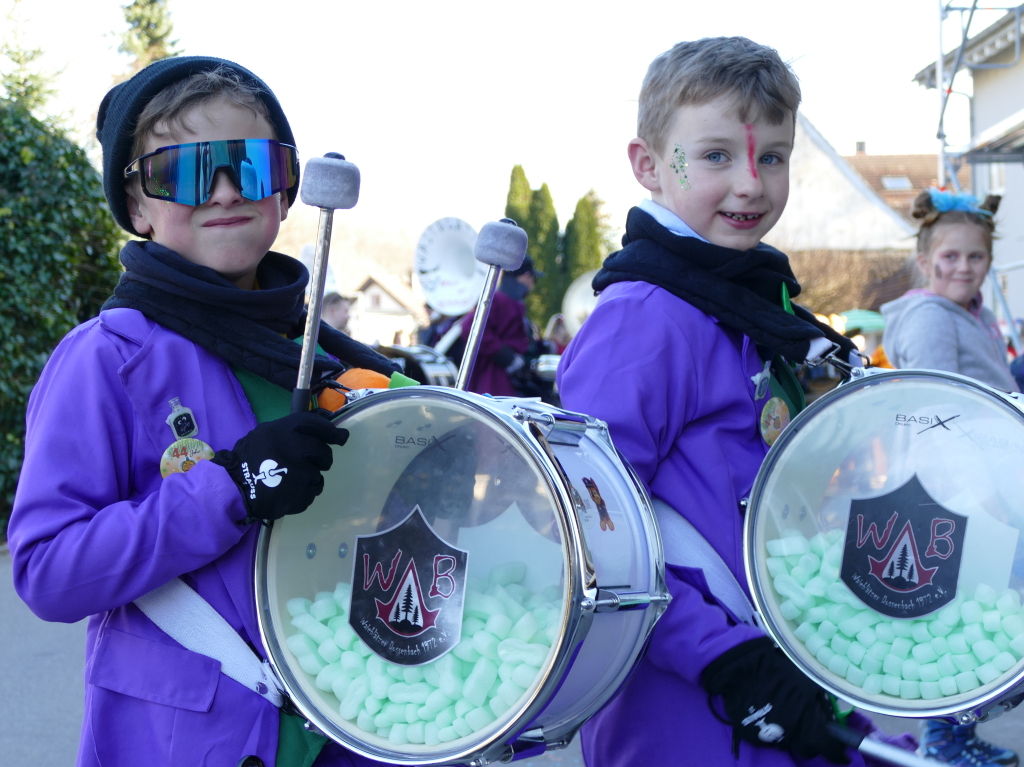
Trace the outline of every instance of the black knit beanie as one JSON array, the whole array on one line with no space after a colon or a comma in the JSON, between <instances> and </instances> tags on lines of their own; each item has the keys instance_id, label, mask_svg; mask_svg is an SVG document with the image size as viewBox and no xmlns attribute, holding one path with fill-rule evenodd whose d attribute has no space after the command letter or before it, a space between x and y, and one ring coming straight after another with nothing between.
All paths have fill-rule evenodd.
<instances>
[{"instance_id":1,"label":"black knit beanie","mask_svg":"<svg viewBox=\"0 0 1024 767\"><path fill-rule=\"evenodd\" d=\"M116 222L129 233L139 236L132 225L127 206L124 185L124 169L134 158L130 157L134 131L139 117L149 101L169 85L197 73L211 70L223 66L235 72L245 81L259 89L261 99L268 109L271 122L281 143L295 145L295 141L289 124L280 104L268 86L252 72L232 62L214 57L196 56L181 56L158 61L146 67L128 80L117 85L106 94L100 106L97 119L97 137L102 148L104 189L107 201ZM298 183L287 191L289 205L294 204L298 188Z\"/></svg>"}]
</instances>

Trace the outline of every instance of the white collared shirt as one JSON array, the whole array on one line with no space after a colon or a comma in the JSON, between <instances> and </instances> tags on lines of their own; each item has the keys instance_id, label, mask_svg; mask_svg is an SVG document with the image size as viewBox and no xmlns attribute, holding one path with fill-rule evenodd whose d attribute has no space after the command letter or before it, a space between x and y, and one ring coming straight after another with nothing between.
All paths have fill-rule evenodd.
<instances>
[{"instance_id":1,"label":"white collared shirt","mask_svg":"<svg viewBox=\"0 0 1024 767\"><path fill-rule=\"evenodd\" d=\"M687 224L673 212L650 199L645 198L639 203L638 207L653 217L662 226L677 235L696 238L704 242L709 242L697 233Z\"/></svg>"}]
</instances>

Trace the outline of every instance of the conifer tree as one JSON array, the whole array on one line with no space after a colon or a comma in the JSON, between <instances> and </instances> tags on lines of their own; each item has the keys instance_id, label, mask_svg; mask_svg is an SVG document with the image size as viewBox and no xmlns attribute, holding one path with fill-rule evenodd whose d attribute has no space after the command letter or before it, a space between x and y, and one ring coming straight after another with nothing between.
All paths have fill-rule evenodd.
<instances>
[{"instance_id":1,"label":"conifer tree","mask_svg":"<svg viewBox=\"0 0 1024 767\"><path fill-rule=\"evenodd\" d=\"M42 49L24 47L20 33L21 24L18 13L21 0L15 0L10 11L6 16L7 32L0 44L0 56L8 61L10 65L2 67L3 72L0 76L0 84L5 98L31 112L38 112L55 92L53 86L53 75L46 75L36 70L34 64L42 55Z\"/></svg>"},{"instance_id":2,"label":"conifer tree","mask_svg":"<svg viewBox=\"0 0 1024 767\"><path fill-rule=\"evenodd\" d=\"M528 220L533 193L529 185L524 169L521 165L516 165L512 170L505 211L505 216L515 221L521 227L529 231Z\"/></svg>"},{"instance_id":3,"label":"conifer tree","mask_svg":"<svg viewBox=\"0 0 1024 767\"><path fill-rule=\"evenodd\" d=\"M595 191L592 189L577 202L573 217L566 227L564 246L565 259L570 282L586 272L600 268L609 251L608 228L605 217L600 210L604 202L598 198Z\"/></svg>"},{"instance_id":4,"label":"conifer tree","mask_svg":"<svg viewBox=\"0 0 1024 767\"><path fill-rule=\"evenodd\" d=\"M173 29L166 0L134 0L128 5L122 7L129 29L122 34L122 42L119 48L120 52L129 54L134 57L128 77L136 73L153 62L178 55L176 47L178 41L169 39Z\"/></svg>"},{"instance_id":5,"label":"conifer tree","mask_svg":"<svg viewBox=\"0 0 1024 767\"><path fill-rule=\"evenodd\" d=\"M535 269L545 273L545 277L538 280L534 290L527 299L527 308L530 319L542 328L550 316L560 310L561 294L557 293L558 288L549 279L560 267L561 244L557 215L548 185L544 182L539 189L533 192L528 220L530 226L527 230L531 240L527 251L533 260Z\"/></svg>"}]
</instances>

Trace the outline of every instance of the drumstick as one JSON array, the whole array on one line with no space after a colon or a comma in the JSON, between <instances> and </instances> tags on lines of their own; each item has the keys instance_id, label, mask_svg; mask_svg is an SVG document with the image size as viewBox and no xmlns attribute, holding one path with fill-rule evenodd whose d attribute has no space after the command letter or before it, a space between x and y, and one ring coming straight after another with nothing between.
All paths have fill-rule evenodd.
<instances>
[{"instance_id":1,"label":"drumstick","mask_svg":"<svg viewBox=\"0 0 1024 767\"><path fill-rule=\"evenodd\" d=\"M360 173L358 167L347 161L342 154L329 152L322 158L313 158L306 163L301 189L301 199L305 204L320 208L319 230L311 281L311 288L296 387L293 391L291 409L292 413L308 411L310 401L310 384L320 322L334 212L335 209L349 209L355 206L358 200L360 181Z\"/></svg>"},{"instance_id":2,"label":"drumstick","mask_svg":"<svg viewBox=\"0 0 1024 767\"><path fill-rule=\"evenodd\" d=\"M521 266L526 254L528 235L512 219L504 218L497 222L486 223L481 229L474 246L474 255L477 260L490 266L488 271L466 345L456 384L456 389L467 390L499 277L502 270L514 271Z\"/></svg>"},{"instance_id":3,"label":"drumstick","mask_svg":"<svg viewBox=\"0 0 1024 767\"><path fill-rule=\"evenodd\" d=\"M945 763L927 758L869 737L865 734L836 723L827 724L830 733L837 738L866 756L901 767L934 767Z\"/></svg>"}]
</instances>

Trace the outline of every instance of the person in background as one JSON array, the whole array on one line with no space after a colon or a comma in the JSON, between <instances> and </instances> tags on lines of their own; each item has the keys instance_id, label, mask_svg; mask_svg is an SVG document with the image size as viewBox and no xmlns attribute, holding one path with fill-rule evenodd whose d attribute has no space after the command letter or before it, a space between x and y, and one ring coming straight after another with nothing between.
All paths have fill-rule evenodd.
<instances>
[{"instance_id":1,"label":"person in background","mask_svg":"<svg viewBox=\"0 0 1024 767\"><path fill-rule=\"evenodd\" d=\"M514 271L503 272L498 289L495 293L481 339L478 353L468 387L470 391L498 396L522 396L523 392L514 382L529 372L528 356L532 343L532 326L526 315L525 298L536 285L536 279L544 274L534 269L531 256L526 256L520 268ZM461 319L462 339L468 339L476 309Z\"/></svg>"},{"instance_id":2,"label":"person in background","mask_svg":"<svg viewBox=\"0 0 1024 767\"><path fill-rule=\"evenodd\" d=\"M559 313L552 316L549 320L545 329L543 337L550 347L550 353L558 354L562 354L571 340L571 336L565 325L564 316Z\"/></svg>"},{"instance_id":3,"label":"person in background","mask_svg":"<svg viewBox=\"0 0 1024 767\"><path fill-rule=\"evenodd\" d=\"M992 263L992 244L995 228L994 215L999 208L1000 196L989 196L981 204L970 194L956 194L932 188L920 193L913 204L912 215L921 222L917 240L917 263L928 287L915 289L880 308L887 321L882 344L891 367L932 369L961 374L1006 391L1020 390L1007 364L1006 347L993 313L982 305L980 289ZM921 752L928 757L962 767L1014 767L1019 761L1017 753L977 738L974 725L953 725L940 720L925 720Z\"/></svg>"},{"instance_id":4,"label":"person in background","mask_svg":"<svg viewBox=\"0 0 1024 767\"><path fill-rule=\"evenodd\" d=\"M322 306L322 320L335 329L347 334L352 302L350 298L343 296L336 292L331 292L324 295Z\"/></svg>"}]
</instances>

